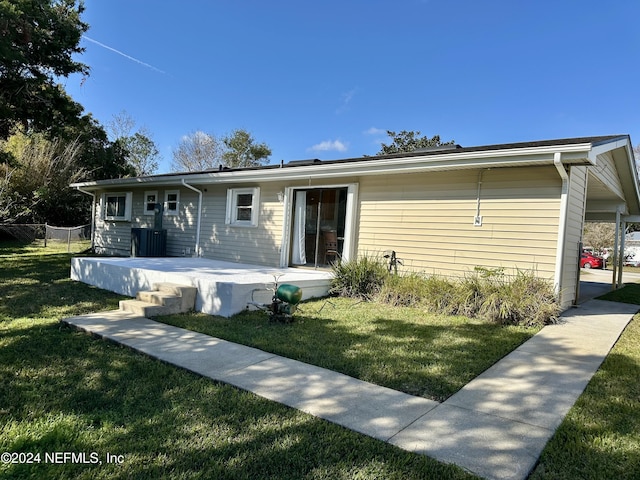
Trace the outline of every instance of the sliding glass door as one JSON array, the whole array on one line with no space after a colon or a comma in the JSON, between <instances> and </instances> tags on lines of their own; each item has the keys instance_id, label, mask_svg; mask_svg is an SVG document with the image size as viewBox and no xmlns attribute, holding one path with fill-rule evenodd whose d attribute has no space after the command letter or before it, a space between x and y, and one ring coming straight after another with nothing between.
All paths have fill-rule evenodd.
<instances>
[{"instance_id":1,"label":"sliding glass door","mask_svg":"<svg viewBox=\"0 0 640 480\"><path fill-rule=\"evenodd\" d=\"M294 190L292 233L291 231L291 247L290 264L295 265L301 265L313 267L327 267L341 257L344 245L347 194L348 188L323 188Z\"/></svg>"}]
</instances>

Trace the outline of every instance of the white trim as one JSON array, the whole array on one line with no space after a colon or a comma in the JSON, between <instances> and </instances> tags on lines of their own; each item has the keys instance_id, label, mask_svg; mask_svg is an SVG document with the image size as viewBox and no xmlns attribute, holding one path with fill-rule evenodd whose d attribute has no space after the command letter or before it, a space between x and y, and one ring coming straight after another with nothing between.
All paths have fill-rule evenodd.
<instances>
[{"instance_id":1,"label":"white trim","mask_svg":"<svg viewBox=\"0 0 640 480\"><path fill-rule=\"evenodd\" d=\"M554 282L555 293L562 303L561 290L563 277L564 255L565 250L566 228L569 202L568 201L568 194L569 178L562 161L562 155L559 151L554 154L554 163L562 181L562 185L560 203L558 233L556 259Z\"/></svg>"},{"instance_id":2,"label":"white trim","mask_svg":"<svg viewBox=\"0 0 640 480\"><path fill-rule=\"evenodd\" d=\"M553 165L553 157L555 153L562 153L564 165L575 164L591 165L593 160L588 156L593 147L591 143L517 148L478 150L456 153L449 152L437 155L412 155L405 157L381 158L371 157L350 161L333 163L328 161L317 164L253 170L221 171L193 174L182 174L163 177L138 177L130 179L107 180L72 184L71 186L92 187L115 185L126 185L139 186L144 183L156 185L174 185L184 178L192 185L201 184L259 181L263 182L308 179L325 179L349 176L379 175L433 171L544 165Z\"/></svg>"},{"instance_id":3,"label":"white trim","mask_svg":"<svg viewBox=\"0 0 640 480\"><path fill-rule=\"evenodd\" d=\"M358 207L358 195L359 183L343 183L341 184L319 184L303 186L286 187L285 190L282 243L281 250L280 267L285 268L289 266L289 260L291 251L292 211L293 199L296 191L300 190L321 189L330 189L347 188L347 198L346 207L344 241L342 255L342 259L347 261L355 256L355 248L357 229L356 223Z\"/></svg>"},{"instance_id":4,"label":"white trim","mask_svg":"<svg viewBox=\"0 0 640 480\"><path fill-rule=\"evenodd\" d=\"M155 214L155 203L159 203L158 192L157 190L149 190L144 192L143 205L143 214L146 215L153 215ZM147 197L153 195L155 196L154 207L150 210L147 209L148 206L150 202L148 202Z\"/></svg>"},{"instance_id":5,"label":"white trim","mask_svg":"<svg viewBox=\"0 0 640 480\"><path fill-rule=\"evenodd\" d=\"M260 204L260 187L247 187L245 188L231 188L227 190L227 200L226 207L225 224L240 227L258 227ZM251 213L251 220L238 220L238 199L240 195L246 195L248 194L252 194Z\"/></svg>"},{"instance_id":6,"label":"white trim","mask_svg":"<svg viewBox=\"0 0 640 480\"><path fill-rule=\"evenodd\" d=\"M342 258L344 261L348 261L355 257L355 251L357 227L358 197L359 187L358 183L353 183L348 185L345 224L345 234L343 247Z\"/></svg>"},{"instance_id":7,"label":"white trim","mask_svg":"<svg viewBox=\"0 0 640 480\"><path fill-rule=\"evenodd\" d=\"M110 221L131 221L132 207L132 192L107 192L102 195L102 214L103 220ZM112 197L121 197L125 196L124 214L119 216L117 215L107 215L107 198Z\"/></svg>"},{"instance_id":8,"label":"white trim","mask_svg":"<svg viewBox=\"0 0 640 480\"><path fill-rule=\"evenodd\" d=\"M171 216L179 215L180 205L180 190L166 190L164 193L164 215ZM169 201L169 195L176 195L176 201ZM175 209L170 209L169 206L170 203L175 203Z\"/></svg>"},{"instance_id":9,"label":"white trim","mask_svg":"<svg viewBox=\"0 0 640 480\"><path fill-rule=\"evenodd\" d=\"M293 187L285 187L284 191L283 214L282 239L280 250L280 267L284 268L288 267L288 261L290 250L292 217L293 191Z\"/></svg>"}]
</instances>

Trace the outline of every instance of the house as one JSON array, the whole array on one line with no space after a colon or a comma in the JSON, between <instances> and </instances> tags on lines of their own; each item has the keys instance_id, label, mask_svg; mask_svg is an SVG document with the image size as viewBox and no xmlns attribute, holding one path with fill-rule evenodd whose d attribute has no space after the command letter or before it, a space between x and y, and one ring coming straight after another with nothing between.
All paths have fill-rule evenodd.
<instances>
[{"instance_id":1,"label":"house","mask_svg":"<svg viewBox=\"0 0 640 480\"><path fill-rule=\"evenodd\" d=\"M630 138L627 134L469 147L447 146L401 154L323 161L295 161L262 167L169 174L78 183L71 186L93 197L93 245L98 253L130 256L132 228L154 228L156 204L163 205L162 228L166 230L166 255L171 256L198 257L274 267L324 267L336 258L351 259L359 255L395 251L405 269L446 276L463 276L478 266L503 269L507 272L530 269L553 282L564 307L570 306L576 298L579 280L578 262L584 221L609 221L619 226L640 215L639 187Z\"/></svg>"}]
</instances>

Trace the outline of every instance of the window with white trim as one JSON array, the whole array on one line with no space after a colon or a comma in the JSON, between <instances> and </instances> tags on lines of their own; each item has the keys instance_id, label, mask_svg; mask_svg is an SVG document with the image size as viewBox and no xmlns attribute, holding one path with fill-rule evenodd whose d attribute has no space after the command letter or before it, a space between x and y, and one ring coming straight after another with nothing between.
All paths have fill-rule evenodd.
<instances>
[{"instance_id":1,"label":"window with white trim","mask_svg":"<svg viewBox=\"0 0 640 480\"><path fill-rule=\"evenodd\" d=\"M158 195L158 191L144 191L144 215L154 215L155 211L155 207L158 202L159 204Z\"/></svg>"},{"instance_id":2,"label":"window with white trim","mask_svg":"<svg viewBox=\"0 0 640 480\"><path fill-rule=\"evenodd\" d=\"M226 224L238 226L254 227L258 225L259 203L259 187L243 188L228 189L227 194Z\"/></svg>"},{"instance_id":3,"label":"window with white trim","mask_svg":"<svg viewBox=\"0 0 640 480\"><path fill-rule=\"evenodd\" d=\"M131 221L132 199L132 192L124 192L122 193L105 193L103 196L103 216L104 220L121 221Z\"/></svg>"},{"instance_id":4,"label":"window with white trim","mask_svg":"<svg viewBox=\"0 0 640 480\"><path fill-rule=\"evenodd\" d=\"M180 194L179 190L171 190L165 192L164 209L164 213L167 215L178 215L179 211Z\"/></svg>"}]
</instances>

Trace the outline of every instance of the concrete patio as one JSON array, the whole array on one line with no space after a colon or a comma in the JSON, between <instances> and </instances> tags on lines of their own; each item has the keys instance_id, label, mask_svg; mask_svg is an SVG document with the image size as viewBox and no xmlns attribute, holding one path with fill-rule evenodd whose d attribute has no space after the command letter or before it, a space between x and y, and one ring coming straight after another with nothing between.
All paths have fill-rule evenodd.
<instances>
[{"instance_id":1,"label":"concrete patio","mask_svg":"<svg viewBox=\"0 0 640 480\"><path fill-rule=\"evenodd\" d=\"M71 279L134 298L138 291L151 289L154 283L171 283L194 286L198 289L195 310L209 314L229 317L247 308L248 301L267 303L271 297L270 289L274 282L274 276L279 277L278 284L291 283L303 289L303 299L326 296L329 288L331 275L330 271L298 268L278 268L244 264L200 258L162 257L75 257L71 263Z\"/></svg>"}]
</instances>

